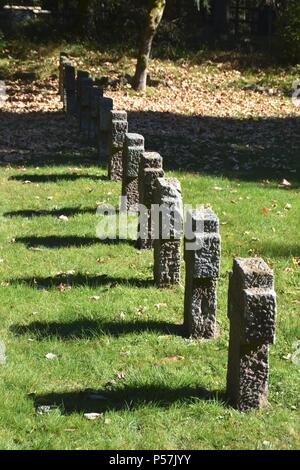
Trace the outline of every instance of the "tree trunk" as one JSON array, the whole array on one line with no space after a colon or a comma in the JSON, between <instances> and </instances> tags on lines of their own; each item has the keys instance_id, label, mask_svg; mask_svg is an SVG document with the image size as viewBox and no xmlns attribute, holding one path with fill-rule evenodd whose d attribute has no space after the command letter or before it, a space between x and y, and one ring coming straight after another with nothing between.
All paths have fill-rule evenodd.
<instances>
[{"instance_id":1,"label":"tree trunk","mask_svg":"<svg viewBox=\"0 0 300 470\"><path fill-rule=\"evenodd\" d=\"M145 91L147 83L148 68L150 55L154 36L162 19L164 11L166 4L166 0L149 0L149 4L147 12L147 18L146 23L141 42L136 68L135 75L133 81L133 86L135 90L140 91Z\"/></svg>"}]
</instances>

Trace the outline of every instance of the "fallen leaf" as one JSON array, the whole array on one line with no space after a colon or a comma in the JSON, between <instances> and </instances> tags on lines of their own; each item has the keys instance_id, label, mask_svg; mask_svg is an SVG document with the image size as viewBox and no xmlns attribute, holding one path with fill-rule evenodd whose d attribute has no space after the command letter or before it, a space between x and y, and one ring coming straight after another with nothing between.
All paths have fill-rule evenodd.
<instances>
[{"instance_id":1,"label":"fallen leaf","mask_svg":"<svg viewBox=\"0 0 300 470\"><path fill-rule=\"evenodd\" d=\"M101 414L97 413L85 413L84 416L87 420L96 420L100 418L101 416Z\"/></svg>"},{"instance_id":2,"label":"fallen leaf","mask_svg":"<svg viewBox=\"0 0 300 470\"><path fill-rule=\"evenodd\" d=\"M52 353L47 353L45 357L47 360L53 360L57 358L57 355Z\"/></svg>"},{"instance_id":3,"label":"fallen leaf","mask_svg":"<svg viewBox=\"0 0 300 470\"><path fill-rule=\"evenodd\" d=\"M62 215L58 217L60 221L61 220L64 221L68 221L69 220L67 216L63 215Z\"/></svg>"},{"instance_id":4,"label":"fallen leaf","mask_svg":"<svg viewBox=\"0 0 300 470\"><path fill-rule=\"evenodd\" d=\"M96 301L100 300L100 296L91 296L90 299L92 301Z\"/></svg>"},{"instance_id":5,"label":"fallen leaf","mask_svg":"<svg viewBox=\"0 0 300 470\"><path fill-rule=\"evenodd\" d=\"M140 306L135 310L137 311L137 315L139 315L139 316L145 313L148 309L146 306Z\"/></svg>"},{"instance_id":6,"label":"fallen leaf","mask_svg":"<svg viewBox=\"0 0 300 470\"><path fill-rule=\"evenodd\" d=\"M119 380L124 380L125 378L125 373L126 372L122 371L118 373L117 376Z\"/></svg>"},{"instance_id":7,"label":"fallen leaf","mask_svg":"<svg viewBox=\"0 0 300 470\"><path fill-rule=\"evenodd\" d=\"M57 287L57 288L60 292L64 292L68 289L71 289L71 286L69 286L63 283L60 283Z\"/></svg>"},{"instance_id":8,"label":"fallen leaf","mask_svg":"<svg viewBox=\"0 0 300 470\"><path fill-rule=\"evenodd\" d=\"M154 308L161 309L163 307L167 307L167 304L165 303L159 303L161 304L157 304L153 305L156 307Z\"/></svg>"}]
</instances>

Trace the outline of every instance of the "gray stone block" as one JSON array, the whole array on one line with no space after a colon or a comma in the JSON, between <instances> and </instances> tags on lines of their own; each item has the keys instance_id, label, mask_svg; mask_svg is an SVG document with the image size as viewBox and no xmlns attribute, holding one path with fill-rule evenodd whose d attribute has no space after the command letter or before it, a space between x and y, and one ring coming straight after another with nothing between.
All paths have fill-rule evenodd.
<instances>
[{"instance_id":1,"label":"gray stone block","mask_svg":"<svg viewBox=\"0 0 300 470\"><path fill-rule=\"evenodd\" d=\"M210 339L215 337L216 333L216 320L217 298L217 280L209 278L194 278L190 270L186 271L185 299L184 304L184 324L186 333L193 338L197 338Z\"/></svg>"},{"instance_id":2,"label":"gray stone block","mask_svg":"<svg viewBox=\"0 0 300 470\"><path fill-rule=\"evenodd\" d=\"M103 97L99 99L98 106L98 154L100 163L107 162L109 157L110 129L111 115L110 113L113 109L113 100L107 97Z\"/></svg>"},{"instance_id":3,"label":"gray stone block","mask_svg":"<svg viewBox=\"0 0 300 470\"><path fill-rule=\"evenodd\" d=\"M256 258L235 258L233 266L233 271L230 276L228 302L228 314L230 321L230 332L227 383L227 395L232 405L240 410L245 411L267 404L268 378L269 367L268 362L268 345L274 343L275 339L276 299L274 288L274 276L272 271L262 259Z\"/></svg>"},{"instance_id":4,"label":"gray stone block","mask_svg":"<svg viewBox=\"0 0 300 470\"><path fill-rule=\"evenodd\" d=\"M90 95L91 89L94 84L94 80L90 77L86 78L82 78L80 81L80 131L84 142L89 143L90 132L91 124L91 116L90 99Z\"/></svg>"},{"instance_id":5,"label":"gray stone block","mask_svg":"<svg viewBox=\"0 0 300 470\"><path fill-rule=\"evenodd\" d=\"M154 281L157 286L161 288L165 288L175 284L179 284L181 279L180 267L181 257L181 244L180 240L170 240L166 241L160 240L154 240L153 244L154 248Z\"/></svg>"},{"instance_id":6,"label":"gray stone block","mask_svg":"<svg viewBox=\"0 0 300 470\"><path fill-rule=\"evenodd\" d=\"M187 211L185 227L185 247L184 254L186 269L185 301L184 308L184 324L187 335L198 338L213 338L216 334L217 282L220 272L221 242L219 231L219 220L212 210L203 208L198 210L191 210Z\"/></svg>"},{"instance_id":7,"label":"gray stone block","mask_svg":"<svg viewBox=\"0 0 300 470\"><path fill-rule=\"evenodd\" d=\"M127 198L126 210L137 211L139 202L139 194L138 179L140 162L144 152L144 137L138 134L126 133L123 148L123 166L122 189L122 196Z\"/></svg>"},{"instance_id":8,"label":"gray stone block","mask_svg":"<svg viewBox=\"0 0 300 470\"><path fill-rule=\"evenodd\" d=\"M160 287L165 287L174 284L180 283L180 264L181 256L180 249L182 233L182 225L183 221L182 214L182 204L181 187L179 181L174 178L156 178L154 185L154 202L160 209L161 213L160 215L152 213L153 230L154 238L154 281Z\"/></svg>"},{"instance_id":9,"label":"gray stone block","mask_svg":"<svg viewBox=\"0 0 300 470\"><path fill-rule=\"evenodd\" d=\"M140 192L141 198L141 203L150 209L152 204L154 204L154 199L155 185L156 179L164 177L164 172L162 168L145 168L143 176L143 184L141 184Z\"/></svg>"},{"instance_id":10,"label":"gray stone block","mask_svg":"<svg viewBox=\"0 0 300 470\"><path fill-rule=\"evenodd\" d=\"M185 234L191 229L191 233L194 237L196 231L199 234L203 232L208 233L219 233L219 220L211 208L204 208L198 209L192 209L187 211L185 225Z\"/></svg>"},{"instance_id":11,"label":"gray stone block","mask_svg":"<svg viewBox=\"0 0 300 470\"><path fill-rule=\"evenodd\" d=\"M98 113L99 109L99 101L101 97L102 99L103 93L103 89L95 85L90 88L90 120L89 139L90 143L94 145L97 145L98 126L99 117Z\"/></svg>"},{"instance_id":12,"label":"gray stone block","mask_svg":"<svg viewBox=\"0 0 300 470\"><path fill-rule=\"evenodd\" d=\"M113 109L113 98L103 97L99 99L99 119L100 131L104 132L108 132L110 128L111 118L111 112Z\"/></svg>"},{"instance_id":13,"label":"gray stone block","mask_svg":"<svg viewBox=\"0 0 300 470\"><path fill-rule=\"evenodd\" d=\"M193 266L193 277L198 279L201 278L218 278L220 273L221 244L221 239L219 233L207 233L205 234L197 235L192 245L194 248L187 251L186 246L191 242L185 241L185 261Z\"/></svg>"},{"instance_id":14,"label":"gray stone block","mask_svg":"<svg viewBox=\"0 0 300 470\"><path fill-rule=\"evenodd\" d=\"M116 111L112 110L114 111L110 111L110 118L109 141L109 147L108 170L108 178L112 180L118 180L122 181L123 173L123 145L125 140L125 136L128 131L127 113L124 111Z\"/></svg>"},{"instance_id":15,"label":"gray stone block","mask_svg":"<svg viewBox=\"0 0 300 470\"><path fill-rule=\"evenodd\" d=\"M151 211L151 206L154 202L154 196L155 180L159 177L164 177L164 172L162 167L163 163L163 159L157 152L145 152L141 157L138 180L139 203L147 208L147 221L141 220L138 230L139 234L137 239L136 246L139 249L151 249L153 246L152 222Z\"/></svg>"},{"instance_id":16,"label":"gray stone block","mask_svg":"<svg viewBox=\"0 0 300 470\"><path fill-rule=\"evenodd\" d=\"M77 111L76 83L76 72L75 68L71 62L63 62L63 92L64 98L63 102L64 106L64 110L67 115L75 115Z\"/></svg>"},{"instance_id":17,"label":"gray stone block","mask_svg":"<svg viewBox=\"0 0 300 470\"><path fill-rule=\"evenodd\" d=\"M62 52L60 53L59 64L59 94L62 102L64 99L64 89L63 76L64 72L63 71L64 67L64 63L69 61L67 52Z\"/></svg>"}]
</instances>

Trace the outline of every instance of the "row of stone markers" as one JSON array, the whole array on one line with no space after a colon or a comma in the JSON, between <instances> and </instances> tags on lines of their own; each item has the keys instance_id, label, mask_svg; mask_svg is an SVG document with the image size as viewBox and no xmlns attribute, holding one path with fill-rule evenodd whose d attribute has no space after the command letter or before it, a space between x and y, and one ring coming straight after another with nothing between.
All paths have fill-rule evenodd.
<instances>
[{"instance_id":1,"label":"row of stone markers","mask_svg":"<svg viewBox=\"0 0 300 470\"><path fill-rule=\"evenodd\" d=\"M211 209L188 210L184 223L181 187L178 179L165 177L162 158L157 152L146 152L144 138L138 134L128 133L127 112L113 109L113 99L103 96L103 90L87 71L77 71L65 53L60 53L59 90L66 114L78 117L80 133L85 142L97 148L100 164L107 164L109 179L122 182L122 195L125 201L124 211L139 211L138 249L154 249L154 280L157 286L166 287L180 283L181 247L182 235L184 231L184 256L186 271L184 310L184 327L188 336L199 338L214 338L217 333L216 313L217 307L217 283L220 273L221 243L218 218ZM235 258L230 276L228 300L228 313L230 324L229 355L227 377L227 394L232 405L243 411L266 404L268 384L268 346L274 342L275 330L276 299L273 273L262 259L253 258L247 259ZM165 208L168 215L154 220L152 209L154 205ZM140 213L141 205L146 209Z\"/></svg>"}]
</instances>

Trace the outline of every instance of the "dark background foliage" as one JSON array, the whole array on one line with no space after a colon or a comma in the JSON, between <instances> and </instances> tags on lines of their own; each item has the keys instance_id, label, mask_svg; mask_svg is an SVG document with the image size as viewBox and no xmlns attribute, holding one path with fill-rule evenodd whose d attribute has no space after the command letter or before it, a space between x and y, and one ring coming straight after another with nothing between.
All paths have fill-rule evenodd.
<instances>
[{"instance_id":1,"label":"dark background foliage","mask_svg":"<svg viewBox=\"0 0 300 470\"><path fill-rule=\"evenodd\" d=\"M278 58L293 62L297 61L300 53L300 2L295 0L172 0L167 2L166 10L155 41L156 47L155 52L170 57L179 49L197 50L207 43L227 48L246 47L250 50L271 50ZM97 41L103 45L125 43L129 47L136 47L144 24L147 0L61 0L23 1L14 2L0 1L0 8L5 4L38 5L45 9L51 10L52 16L47 21L38 19L29 23L19 33L29 35L31 39L44 39L61 36ZM225 23L222 17L225 3L229 4ZM8 26L2 22L2 27Z\"/></svg>"}]
</instances>

